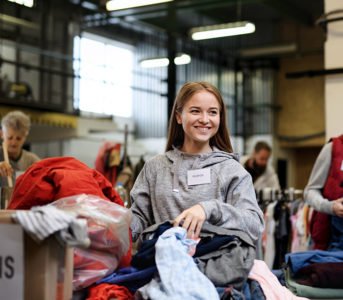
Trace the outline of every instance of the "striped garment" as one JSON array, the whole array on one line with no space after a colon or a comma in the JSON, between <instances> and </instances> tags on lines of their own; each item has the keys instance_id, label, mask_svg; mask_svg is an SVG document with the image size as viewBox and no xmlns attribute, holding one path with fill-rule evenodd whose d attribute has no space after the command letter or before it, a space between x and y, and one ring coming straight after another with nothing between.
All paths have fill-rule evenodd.
<instances>
[{"instance_id":1,"label":"striped garment","mask_svg":"<svg viewBox=\"0 0 343 300\"><path fill-rule=\"evenodd\" d=\"M87 221L84 219L77 219L77 215L71 212L67 212L50 205L45 206L37 206L32 208L29 211L21 210L16 211L12 216L16 222L20 224L24 229L35 241L40 242L53 234L58 233L57 237L69 246L79 246L88 247L90 243L87 230Z\"/></svg>"}]
</instances>

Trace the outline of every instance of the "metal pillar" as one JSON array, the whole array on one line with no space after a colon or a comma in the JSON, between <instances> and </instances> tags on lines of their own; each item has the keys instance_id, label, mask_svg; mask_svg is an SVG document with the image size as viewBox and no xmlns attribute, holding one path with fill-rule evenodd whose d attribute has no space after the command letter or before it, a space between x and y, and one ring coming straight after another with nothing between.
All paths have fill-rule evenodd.
<instances>
[{"instance_id":1,"label":"metal pillar","mask_svg":"<svg viewBox=\"0 0 343 300\"><path fill-rule=\"evenodd\" d=\"M174 62L174 59L176 55L176 39L175 35L176 19L176 11L175 2L170 2L168 8L168 22L169 26L168 31L168 39L167 43L168 59L169 59L167 84L168 88L167 94L168 98L168 121L169 121L171 114L176 94L176 66Z\"/></svg>"}]
</instances>

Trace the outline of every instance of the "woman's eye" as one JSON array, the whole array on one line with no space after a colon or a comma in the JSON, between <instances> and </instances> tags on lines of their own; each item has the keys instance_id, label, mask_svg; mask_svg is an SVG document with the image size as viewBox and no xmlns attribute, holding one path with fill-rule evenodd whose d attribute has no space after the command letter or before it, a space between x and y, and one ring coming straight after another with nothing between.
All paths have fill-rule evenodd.
<instances>
[{"instance_id":1,"label":"woman's eye","mask_svg":"<svg viewBox=\"0 0 343 300\"><path fill-rule=\"evenodd\" d=\"M200 111L198 110L191 110L191 113L198 113Z\"/></svg>"},{"instance_id":2,"label":"woman's eye","mask_svg":"<svg viewBox=\"0 0 343 300\"><path fill-rule=\"evenodd\" d=\"M210 111L210 114L213 115L217 115L217 111Z\"/></svg>"}]
</instances>

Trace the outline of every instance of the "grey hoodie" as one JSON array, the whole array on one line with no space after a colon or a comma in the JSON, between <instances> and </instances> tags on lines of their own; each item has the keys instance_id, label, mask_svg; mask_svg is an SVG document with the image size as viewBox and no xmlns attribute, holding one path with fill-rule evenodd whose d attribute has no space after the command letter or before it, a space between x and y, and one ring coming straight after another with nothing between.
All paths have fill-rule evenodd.
<instances>
[{"instance_id":1,"label":"grey hoodie","mask_svg":"<svg viewBox=\"0 0 343 300\"><path fill-rule=\"evenodd\" d=\"M199 203L204 208L206 215L206 222L223 228L244 231L254 242L259 238L264 228L263 214L257 203L254 189L251 177L238 161L238 155L225 152L214 147L212 152L201 154L191 154L182 152L175 148L161 155L157 155L146 162L136 181L130 194L132 205L133 220L131 224L132 236L134 242L144 229L154 224L174 219L183 211ZM210 168L211 183L189 186L187 182L187 171L193 169L201 169Z\"/></svg>"}]
</instances>

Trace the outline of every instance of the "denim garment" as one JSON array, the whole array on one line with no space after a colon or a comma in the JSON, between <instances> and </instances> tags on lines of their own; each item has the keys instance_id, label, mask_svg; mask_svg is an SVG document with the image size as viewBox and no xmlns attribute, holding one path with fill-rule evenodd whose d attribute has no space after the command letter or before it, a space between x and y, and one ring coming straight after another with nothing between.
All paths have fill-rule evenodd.
<instances>
[{"instance_id":1,"label":"denim garment","mask_svg":"<svg viewBox=\"0 0 343 300\"><path fill-rule=\"evenodd\" d=\"M331 219L331 243L329 247L329 250L332 251L342 251L343 249L343 218L341 218L337 216L332 216Z\"/></svg>"},{"instance_id":2,"label":"denim garment","mask_svg":"<svg viewBox=\"0 0 343 300\"><path fill-rule=\"evenodd\" d=\"M228 288L223 288L221 287L217 288L221 300L264 300L266 299L264 294L259 283L258 282L254 280L248 279L243 288L241 292L234 289L230 287Z\"/></svg>"},{"instance_id":3,"label":"denim garment","mask_svg":"<svg viewBox=\"0 0 343 300\"><path fill-rule=\"evenodd\" d=\"M343 262L343 251L333 251L315 250L310 251L306 251L286 254L285 258L286 262L290 269L291 275L294 276L298 271L301 268L312 263L331 262Z\"/></svg>"}]
</instances>

